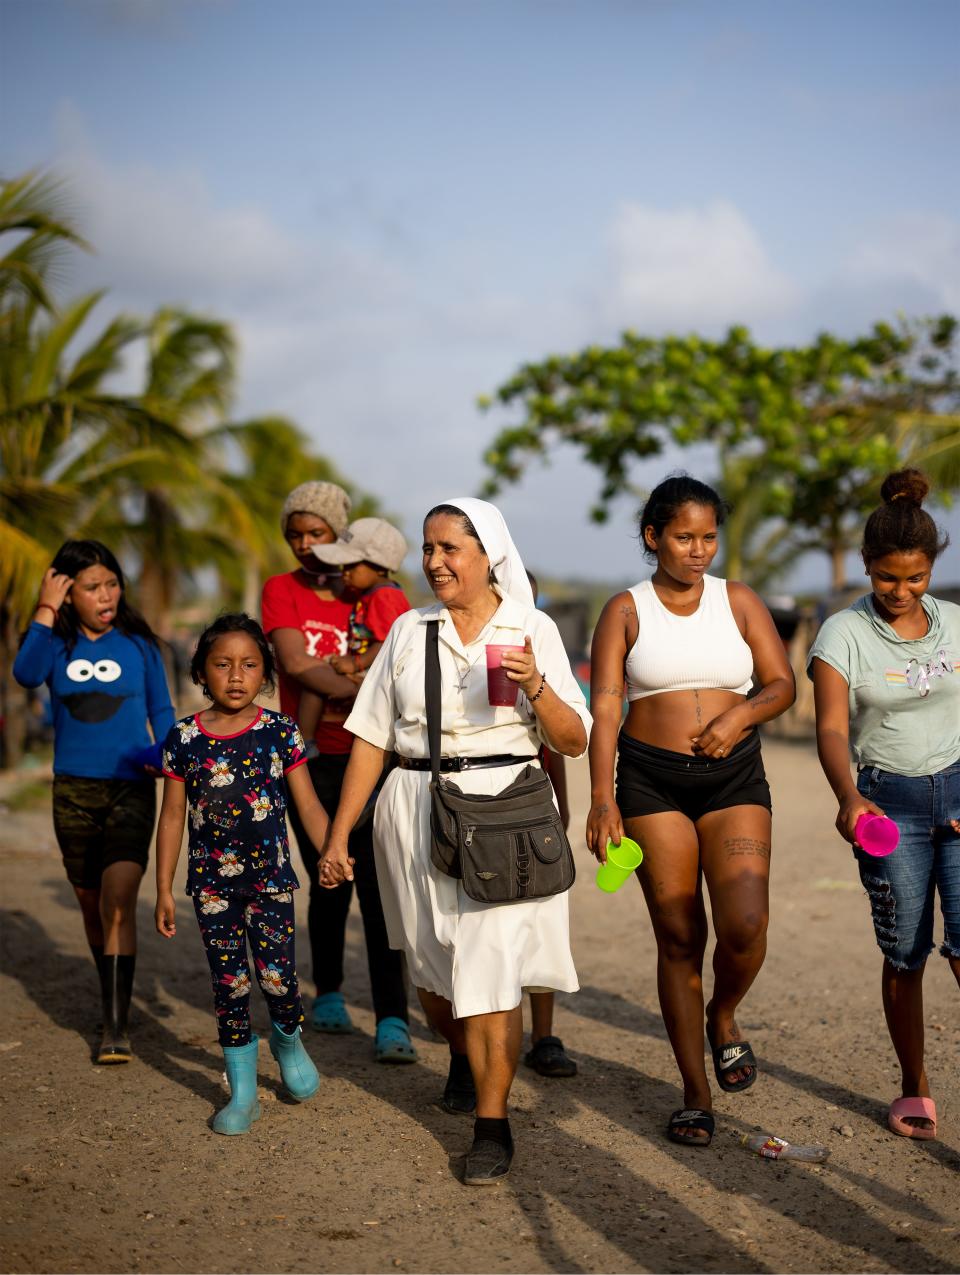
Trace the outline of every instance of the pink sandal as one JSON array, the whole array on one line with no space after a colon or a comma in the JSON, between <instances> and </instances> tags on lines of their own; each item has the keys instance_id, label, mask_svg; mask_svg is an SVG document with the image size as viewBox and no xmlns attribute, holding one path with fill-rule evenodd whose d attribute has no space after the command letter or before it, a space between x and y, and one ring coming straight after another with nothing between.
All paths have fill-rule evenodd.
<instances>
[{"instance_id":1,"label":"pink sandal","mask_svg":"<svg viewBox=\"0 0 960 1275\"><path fill-rule=\"evenodd\" d=\"M902 1136L926 1140L935 1138L937 1130L937 1116L935 1103L931 1098L919 1097L902 1097L895 1100L890 1106L888 1114L888 1125L893 1132ZM925 1118L932 1122L932 1128L924 1128L906 1123L906 1118Z\"/></svg>"}]
</instances>

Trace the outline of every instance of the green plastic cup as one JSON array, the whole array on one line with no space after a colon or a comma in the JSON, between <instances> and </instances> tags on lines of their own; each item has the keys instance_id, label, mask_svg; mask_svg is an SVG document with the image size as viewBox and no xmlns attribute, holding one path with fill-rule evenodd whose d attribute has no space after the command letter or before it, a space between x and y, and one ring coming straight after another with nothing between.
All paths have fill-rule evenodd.
<instances>
[{"instance_id":1,"label":"green plastic cup","mask_svg":"<svg viewBox=\"0 0 960 1275\"><path fill-rule=\"evenodd\" d=\"M624 835L619 845L615 845L612 841L608 841L606 848L606 863L600 866L596 878L596 883L601 890L609 893L616 892L641 864L643 859L643 851L637 843Z\"/></svg>"}]
</instances>

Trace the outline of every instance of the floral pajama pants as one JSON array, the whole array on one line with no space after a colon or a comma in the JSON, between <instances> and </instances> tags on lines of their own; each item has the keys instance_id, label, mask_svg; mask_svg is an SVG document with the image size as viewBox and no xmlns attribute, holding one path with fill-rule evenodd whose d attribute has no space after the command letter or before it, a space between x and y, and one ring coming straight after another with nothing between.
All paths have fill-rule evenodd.
<instances>
[{"instance_id":1,"label":"floral pajama pants","mask_svg":"<svg viewBox=\"0 0 960 1275\"><path fill-rule=\"evenodd\" d=\"M303 1018L296 971L294 943L295 933L293 896L291 892L246 894L216 895L209 891L203 891L193 899L201 934L211 971L220 1046L237 1047L248 1044L251 1039L249 999L251 984L247 947L252 951L257 978L272 1021L287 1034L292 1033Z\"/></svg>"}]
</instances>

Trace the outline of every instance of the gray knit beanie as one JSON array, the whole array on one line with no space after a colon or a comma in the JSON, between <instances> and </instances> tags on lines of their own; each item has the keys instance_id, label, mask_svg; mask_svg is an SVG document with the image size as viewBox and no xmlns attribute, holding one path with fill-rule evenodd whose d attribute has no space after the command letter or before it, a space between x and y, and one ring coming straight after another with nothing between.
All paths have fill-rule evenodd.
<instances>
[{"instance_id":1,"label":"gray knit beanie","mask_svg":"<svg viewBox=\"0 0 960 1275\"><path fill-rule=\"evenodd\" d=\"M309 481L299 485L290 492L284 503L280 519L282 531L285 536L289 519L295 513L309 513L324 519L338 537L347 529L351 501L346 492L338 485L325 481Z\"/></svg>"}]
</instances>

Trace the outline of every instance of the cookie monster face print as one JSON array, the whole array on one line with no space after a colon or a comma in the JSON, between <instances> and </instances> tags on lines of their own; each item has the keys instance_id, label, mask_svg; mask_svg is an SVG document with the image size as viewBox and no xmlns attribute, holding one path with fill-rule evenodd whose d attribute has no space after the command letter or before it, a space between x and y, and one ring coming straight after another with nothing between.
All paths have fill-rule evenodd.
<instances>
[{"instance_id":1,"label":"cookie monster face print","mask_svg":"<svg viewBox=\"0 0 960 1275\"><path fill-rule=\"evenodd\" d=\"M35 622L29 628L15 662L15 676L23 686L35 687L44 683L49 687L55 739L54 774L99 779L144 780L144 763L138 756L151 746L148 720L156 740L164 739L174 718L160 648L151 641L112 629L93 640L81 632L70 646L50 628Z\"/></svg>"},{"instance_id":2,"label":"cookie monster face print","mask_svg":"<svg viewBox=\"0 0 960 1275\"><path fill-rule=\"evenodd\" d=\"M129 694L105 689L123 678L123 668L117 660L103 657L94 662L87 658L73 658L67 665L64 671L65 679L76 686L76 691L62 693L60 697L72 717L80 722L97 723L107 721L116 714Z\"/></svg>"}]
</instances>

